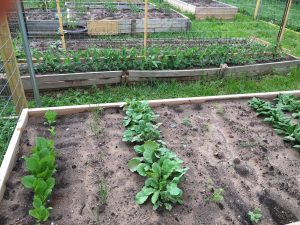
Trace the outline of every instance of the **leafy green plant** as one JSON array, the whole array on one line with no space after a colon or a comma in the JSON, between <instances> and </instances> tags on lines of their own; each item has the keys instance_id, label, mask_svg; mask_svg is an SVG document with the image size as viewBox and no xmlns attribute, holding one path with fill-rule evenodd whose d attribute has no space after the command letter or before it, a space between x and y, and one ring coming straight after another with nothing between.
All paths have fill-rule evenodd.
<instances>
[{"instance_id":1,"label":"leafy green plant","mask_svg":"<svg viewBox=\"0 0 300 225\"><path fill-rule=\"evenodd\" d=\"M145 184L141 191L136 194L135 201L138 204L142 204L150 198L154 210L162 207L168 210L172 209L172 205L177 203L181 204L183 191L177 186L181 181L183 176L189 169L182 167L183 161L176 156L176 154L164 146L162 142L155 141L160 137L160 131L158 130L159 124L154 124L155 115L149 106L148 103L134 100L130 100L124 107L126 114L123 123L127 129L124 133L123 140L137 143L144 142L144 144L135 146L134 149L139 156L132 159L128 162L128 167L132 172L136 172L140 175L146 178Z\"/></svg>"},{"instance_id":2,"label":"leafy green plant","mask_svg":"<svg viewBox=\"0 0 300 225\"><path fill-rule=\"evenodd\" d=\"M181 123L186 126L191 126L192 125L190 119L186 117L184 118L183 118Z\"/></svg>"},{"instance_id":3,"label":"leafy green plant","mask_svg":"<svg viewBox=\"0 0 300 225\"><path fill-rule=\"evenodd\" d=\"M127 100L125 105L124 108L126 116L124 117L123 124L126 127L139 123L139 121L152 122L154 121L157 116L154 113L151 108L146 101L143 101L141 102L135 99L131 99L133 100Z\"/></svg>"},{"instance_id":4,"label":"leafy green plant","mask_svg":"<svg viewBox=\"0 0 300 225\"><path fill-rule=\"evenodd\" d=\"M49 131L52 138L54 138L56 135L56 130L55 126L50 126L52 127L48 128L48 132Z\"/></svg>"},{"instance_id":5,"label":"leafy green plant","mask_svg":"<svg viewBox=\"0 0 300 225\"><path fill-rule=\"evenodd\" d=\"M169 153L164 155L161 155L157 162L153 162L151 166L146 164L145 165L142 170L144 172L138 174L148 177L145 182L145 185L140 192L137 193L135 200L137 204L143 204L147 199L151 197L151 202L153 205L153 209L155 210L160 207L164 207L168 210L172 210L172 205L177 203L182 204L182 197L183 191L177 186L182 179L183 175L187 172L188 168L182 168L183 161L176 157L172 158L169 157Z\"/></svg>"},{"instance_id":6,"label":"leafy green plant","mask_svg":"<svg viewBox=\"0 0 300 225\"><path fill-rule=\"evenodd\" d=\"M158 129L160 125L160 124L155 125L149 122L143 121L145 120L140 120L138 123L130 127L124 132L123 139L122 138L123 141L132 142L142 142L148 140L155 140L159 138L160 136L160 132Z\"/></svg>"},{"instance_id":7,"label":"leafy green plant","mask_svg":"<svg viewBox=\"0 0 300 225\"><path fill-rule=\"evenodd\" d=\"M252 98L249 102L249 106L251 107L257 111L257 115L261 115L265 117L264 120L266 122L271 123L276 133L280 135L283 135L285 141L294 142L293 148L300 149L300 128L299 124L294 124L291 122L291 118L287 117L283 112L282 109L288 109L286 102L286 100L284 104L280 101L276 108L269 102L267 102L257 98ZM280 99L283 99L282 95Z\"/></svg>"},{"instance_id":8,"label":"leafy green plant","mask_svg":"<svg viewBox=\"0 0 300 225\"><path fill-rule=\"evenodd\" d=\"M248 42L241 44L214 44L198 47L181 46L176 48L173 46L154 46L147 48L147 55L144 49L127 48L117 49L108 48L104 49L91 48L84 50L79 50L75 51L71 50L67 51L49 48L45 52L35 51L33 57L39 60L35 66L35 70L40 73L55 72L99 71L128 70L160 70L171 69L173 70L212 67L218 67L223 63L234 65L251 64L263 61L284 59L282 52L274 53L272 47L252 42ZM85 58L89 58L88 62Z\"/></svg>"},{"instance_id":9,"label":"leafy green plant","mask_svg":"<svg viewBox=\"0 0 300 225\"><path fill-rule=\"evenodd\" d=\"M26 176L22 177L22 183L25 187L30 189L34 192L33 205L33 209L29 211L29 214L37 220L37 222L43 222L47 220L49 216L49 212L51 209L51 207L46 207L47 201L51 195L55 184L55 180L53 175L56 171L55 153L53 141L38 137L36 141L36 145L32 150L32 154L28 157L23 157L25 161L26 169L30 174Z\"/></svg>"},{"instance_id":10,"label":"leafy green plant","mask_svg":"<svg viewBox=\"0 0 300 225\"><path fill-rule=\"evenodd\" d=\"M257 207L254 211L250 211L248 212L248 216L249 220L253 223L259 223L261 220L263 216L260 209L258 208Z\"/></svg>"},{"instance_id":11,"label":"leafy green plant","mask_svg":"<svg viewBox=\"0 0 300 225\"><path fill-rule=\"evenodd\" d=\"M223 195L224 189L222 188L212 188L212 192L211 196L207 198L207 201L210 201L216 203L221 203L224 199Z\"/></svg>"},{"instance_id":12,"label":"leafy green plant","mask_svg":"<svg viewBox=\"0 0 300 225\"><path fill-rule=\"evenodd\" d=\"M111 14L112 14L118 11L118 9L114 3L110 1L106 1L104 4L104 8Z\"/></svg>"},{"instance_id":13,"label":"leafy green plant","mask_svg":"<svg viewBox=\"0 0 300 225\"><path fill-rule=\"evenodd\" d=\"M52 110L48 110L45 114L44 116L45 122L48 126L53 126L55 124L56 120L57 114L56 112Z\"/></svg>"},{"instance_id":14,"label":"leafy green plant","mask_svg":"<svg viewBox=\"0 0 300 225\"><path fill-rule=\"evenodd\" d=\"M128 4L131 11L135 13L139 13L142 12L141 8L136 4L130 3Z\"/></svg>"}]
</instances>

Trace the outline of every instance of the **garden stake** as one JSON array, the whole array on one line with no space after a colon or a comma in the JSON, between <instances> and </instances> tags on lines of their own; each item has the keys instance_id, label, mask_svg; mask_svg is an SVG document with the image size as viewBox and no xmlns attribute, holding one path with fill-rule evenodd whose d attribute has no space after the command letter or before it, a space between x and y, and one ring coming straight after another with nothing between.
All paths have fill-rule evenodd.
<instances>
[{"instance_id":1,"label":"garden stake","mask_svg":"<svg viewBox=\"0 0 300 225\"><path fill-rule=\"evenodd\" d=\"M57 11L58 15L60 30L62 44L62 48L66 50L66 45L65 41L64 32L62 18L60 8L59 0L56 0Z\"/></svg>"}]
</instances>

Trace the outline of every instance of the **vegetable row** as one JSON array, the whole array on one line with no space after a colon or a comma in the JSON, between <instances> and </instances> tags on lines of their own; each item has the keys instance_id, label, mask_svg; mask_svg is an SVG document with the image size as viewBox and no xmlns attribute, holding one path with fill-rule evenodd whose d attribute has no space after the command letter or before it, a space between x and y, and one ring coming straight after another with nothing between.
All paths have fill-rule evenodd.
<instances>
[{"instance_id":1,"label":"vegetable row","mask_svg":"<svg viewBox=\"0 0 300 225\"><path fill-rule=\"evenodd\" d=\"M53 138L54 138L55 134L55 122L57 114L53 111L47 111L45 115L45 125L47 126L52 138L53 139L46 139L41 137L37 137L35 146L32 149L30 156L24 157L26 170L29 175L22 177L22 183L24 187L32 190L34 194L32 204L33 208L29 211L29 215L33 217L36 221L38 225L39 224L48 220L49 215L52 208L48 206L48 201L50 198L54 188L55 184L55 180L54 175L56 171L56 156Z\"/></svg>"},{"instance_id":2,"label":"vegetable row","mask_svg":"<svg viewBox=\"0 0 300 225\"><path fill-rule=\"evenodd\" d=\"M149 199L153 205L153 209L164 208L171 210L174 204L182 204L183 202L182 198L183 192L178 186L183 179L184 174L188 171L189 168L183 167L183 161L177 157L175 153L166 147L160 139L160 132L158 129L160 125L155 122L156 116L146 101L142 102L135 100L129 100L124 108L126 114L123 123L126 128L123 137L123 141L135 143L134 150L138 156L133 158L128 162L128 166L131 171L139 174L140 176L145 177L145 183L142 189L135 195L135 202L138 204L143 204Z\"/></svg>"},{"instance_id":3,"label":"vegetable row","mask_svg":"<svg viewBox=\"0 0 300 225\"><path fill-rule=\"evenodd\" d=\"M255 110L256 110L258 116L263 116L265 122L271 123L276 133L280 135L284 136L284 141L293 143L293 147L300 150L300 127L299 122L295 123L292 119L300 118L300 100L296 99L294 96L281 94L276 98L277 104L273 105L272 103L258 98L254 98L249 101L249 106ZM292 116L288 116L285 112L290 112Z\"/></svg>"},{"instance_id":4,"label":"vegetable row","mask_svg":"<svg viewBox=\"0 0 300 225\"><path fill-rule=\"evenodd\" d=\"M131 70L173 70L198 68L217 67L225 63L232 65L254 64L255 63L282 60L286 58L284 54L277 50L272 46L267 46L251 41L244 43L211 44L206 46L199 46L193 47L181 46L174 49L174 46L154 47L149 47L146 54L144 49L129 48L117 49L102 49L92 48L85 50L81 50L75 51L71 50L67 52L56 48L50 48L44 52L33 51L33 55L38 61L35 65L35 71L39 73L64 72L110 71L122 70L124 71Z\"/></svg>"}]
</instances>

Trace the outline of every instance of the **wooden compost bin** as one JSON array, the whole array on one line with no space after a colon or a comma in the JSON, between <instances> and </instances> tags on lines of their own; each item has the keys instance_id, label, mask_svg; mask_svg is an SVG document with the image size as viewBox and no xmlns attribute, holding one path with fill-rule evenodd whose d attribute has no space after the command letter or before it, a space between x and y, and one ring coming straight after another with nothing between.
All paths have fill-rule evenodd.
<instances>
[{"instance_id":1,"label":"wooden compost bin","mask_svg":"<svg viewBox=\"0 0 300 225\"><path fill-rule=\"evenodd\" d=\"M59 116L60 115L69 115L78 113L83 112L91 111L100 107L107 109L112 108L121 107L126 103L122 102L117 103L95 104L90 105L70 106L57 107L47 108L25 109L22 112L17 124L0 168L0 203L2 199L6 188L6 183L9 178L10 174L16 163L17 153L18 155L21 137L23 133L26 129L29 117L40 117L44 116L45 112L50 109L57 112ZM175 99L171 99L153 100L149 101L149 105L152 107L167 106L171 106L189 104L199 104L207 102L230 100L248 99L254 97L269 99L274 98L279 94L291 94L300 97L300 90L295 90L293 91L272 92L264 93L241 94L233 95L214 96L204 97L180 98ZM299 225L300 222L296 222L289 225Z\"/></svg>"},{"instance_id":2,"label":"wooden compost bin","mask_svg":"<svg viewBox=\"0 0 300 225\"><path fill-rule=\"evenodd\" d=\"M219 4L223 6L216 7L210 6L212 7L202 7L196 6L191 3L189 3L179 0L165 0L165 1L179 9L185 12L191 13L195 15L196 19L201 20L209 18L226 19L234 19L238 11L238 8L234 6L224 3L216 1L212 1Z\"/></svg>"}]
</instances>

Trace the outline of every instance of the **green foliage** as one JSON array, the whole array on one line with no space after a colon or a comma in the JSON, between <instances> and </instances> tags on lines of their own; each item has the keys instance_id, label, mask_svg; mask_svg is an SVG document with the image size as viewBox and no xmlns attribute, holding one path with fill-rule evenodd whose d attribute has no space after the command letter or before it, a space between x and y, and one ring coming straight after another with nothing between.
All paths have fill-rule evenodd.
<instances>
[{"instance_id":1,"label":"green foliage","mask_svg":"<svg viewBox=\"0 0 300 225\"><path fill-rule=\"evenodd\" d=\"M183 118L181 123L186 126L190 126L189 127L192 125L190 119L186 117L184 118Z\"/></svg>"},{"instance_id":2,"label":"green foliage","mask_svg":"<svg viewBox=\"0 0 300 225\"><path fill-rule=\"evenodd\" d=\"M116 5L111 1L105 1L104 6L105 9L111 14L112 14L118 11L118 9Z\"/></svg>"},{"instance_id":3,"label":"green foliage","mask_svg":"<svg viewBox=\"0 0 300 225\"><path fill-rule=\"evenodd\" d=\"M159 138L160 136L160 131L158 130L159 126L159 124L155 125L149 122L143 121L145 120L141 120L137 122L139 123L133 125L126 130L123 135L123 141L130 142L142 142L148 140L155 140Z\"/></svg>"},{"instance_id":4,"label":"green foliage","mask_svg":"<svg viewBox=\"0 0 300 225\"><path fill-rule=\"evenodd\" d=\"M55 124L56 120L57 114L56 112L52 110L48 110L45 114L44 116L45 122L47 125L52 126Z\"/></svg>"},{"instance_id":5,"label":"green foliage","mask_svg":"<svg viewBox=\"0 0 300 225\"><path fill-rule=\"evenodd\" d=\"M132 142L143 142L149 140L157 140L160 136L160 132L158 129L161 124L154 124L155 115L149 106L147 102L140 102L134 99L132 100L128 100L124 108L126 116L123 121L123 125L128 128L123 135L123 141Z\"/></svg>"},{"instance_id":6,"label":"green foliage","mask_svg":"<svg viewBox=\"0 0 300 225\"><path fill-rule=\"evenodd\" d=\"M258 208L257 208L253 211L249 211L248 214L249 220L253 223L259 223L261 220L263 216L260 209Z\"/></svg>"},{"instance_id":7,"label":"green foliage","mask_svg":"<svg viewBox=\"0 0 300 225\"><path fill-rule=\"evenodd\" d=\"M130 3L128 5L131 11L135 13L141 13L142 12L141 8L136 4Z\"/></svg>"},{"instance_id":8,"label":"green foliage","mask_svg":"<svg viewBox=\"0 0 300 225\"><path fill-rule=\"evenodd\" d=\"M135 99L131 99L133 100L127 100L125 105L124 108L126 116L124 117L123 124L126 127L134 125L139 123L139 121L152 122L154 121L157 116L154 113L146 101L143 101L141 102Z\"/></svg>"},{"instance_id":9,"label":"green foliage","mask_svg":"<svg viewBox=\"0 0 300 225\"><path fill-rule=\"evenodd\" d=\"M103 182L100 182L99 187L99 198L100 202L102 205L106 203L108 196L108 189L107 185L105 181L101 181Z\"/></svg>"},{"instance_id":10,"label":"green foliage","mask_svg":"<svg viewBox=\"0 0 300 225\"><path fill-rule=\"evenodd\" d=\"M97 108L93 110L92 111L92 120L90 124L90 128L93 133L95 136L99 136L100 135L102 131L101 122L101 117L103 112L103 108L99 107L100 108Z\"/></svg>"},{"instance_id":11,"label":"green foliage","mask_svg":"<svg viewBox=\"0 0 300 225\"><path fill-rule=\"evenodd\" d=\"M223 195L222 195L224 191L224 189L222 188L213 188L211 196L206 200L211 201L215 203L221 203L224 199Z\"/></svg>"},{"instance_id":12,"label":"green foliage","mask_svg":"<svg viewBox=\"0 0 300 225\"><path fill-rule=\"evenodd\" d=\"M283 140L294 143L293 147L300 150L300 128L299 124L293 124L291 118L284 114L283 109L292 112L296 109L297 104L293 104L297 100L289 96L280 95L277 99L279 104L275 107L269 102L256 98L252 98L249 102L249 106L257 111L257 115L265 116L264 121L272 124L274 129L277 134L284 136ZM293 101L290 100L293 99Z\"/></svg>"},{"instance_id":13,"label":"green foliage","mask_svg":"<svg viewBox=\"0 0 300 225\"><path fill-rule=\"evenodd\" d=\"M32 154L28 157L24 157L25 162L26 166L26 171L31 174L23 177L22 178L22 183L25 188L29 188L34 192L33 205L33 209L29 211L29 214L37 220L37 222L43 222L47 220L49 216L49 212L51 207L46 208L47 201L51 195L55 184L55 180L53 176L56 171L55 153L53 141L38 137L36 140L36 144L32 150Z\"/></svg>"},{"instance_id":14,"label":"green foliage","mask_svg":"<svg viewBox=\"0 0 300 225\"><path fill-rule=\"evenodd\" d=\"M162 207L168 210L172 209L172 205L177 203L181 204L183 191L178 186L184 174L187 172L188 168L182 167L183 161L177 157L175 153L156 141L160 135L158 128L154 123L156 116L149 106L147 102L142 102L135 100L130 100L124 107L126 114L123 123L127 129L124 133L123 140L137 143L144 142L144 144L135 146L134 149L138 156L131 159L128 163L128 167L132 172L136 172L140 175L146 178L145 184L141 191L136 194L135 201L138 204L143 204L150 198L154 210ZM138 126L141 129L137 129Z\"/></svg>"},{"instance_id":15,"label":"green foliage","mask_svg":"<svg viewBox=\"0 0 300 225\"><path fill-rule=\"evenodd\" d=\"M285 59L285 56L280 52L276 52L274 47L270 46L265 46L258 43L250 41L242 44L240 43L213 44L199 47L193 47L181 46L174 49L174 46L154 47L148 47L146 57L143 49L128 48L118 49L100 49L92 48L84 50L70 50L67 52L63 50L50 48L44 52L35 52L34 57L38 59L38 63L34 65L37 73L65 72L108 71L123 70L159 70L172 69L174 70L213 67L218 67L222 64L226 63L232 65L251 64L264 61Z\"/></svg>"},{"instance_id":16,"label":"green foliage","mask_svg":"<svg viewBox=\"0 0 300 225\"><path fill-rule=\"evenodd\" d=\"M48 132L49 131L52 138L55 138L56 134L56 130L55 126L50 126L52 127L48 128Z\"/></svg>"}]
</instances>

